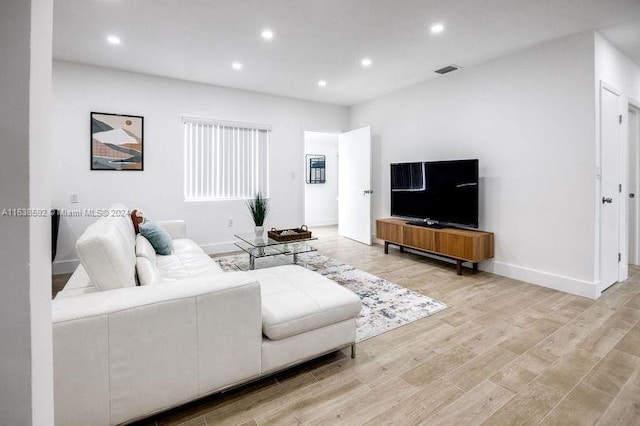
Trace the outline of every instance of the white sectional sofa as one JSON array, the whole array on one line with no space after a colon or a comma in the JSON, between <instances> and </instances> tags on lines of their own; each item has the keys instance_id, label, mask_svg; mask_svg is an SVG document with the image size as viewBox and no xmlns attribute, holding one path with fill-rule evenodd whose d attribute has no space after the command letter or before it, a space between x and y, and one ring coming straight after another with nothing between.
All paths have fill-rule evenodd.
<instances>
[{"instance_id":1,"label":"white sectional sofa","mask_svg":"<svg viewBox=\"0 0 640 426\"><path fill-rule=\"evenodd\" d=\"M350 291L312 271L293 265L243 272L225 272L191 240L187 239L184 223L180 221L159 223L172 237L172 255L158 256L140 236L136 236L130 216L102 218L88 228L78 241L76 247L81 264L53 303L55 413L57 425L112 425L130 422L204 396L236 386L329 352L355 344L355 319L361 308L360 299ZM125 206L113 206L112 211L126 210Z\"/></svg>"}]
</instances>

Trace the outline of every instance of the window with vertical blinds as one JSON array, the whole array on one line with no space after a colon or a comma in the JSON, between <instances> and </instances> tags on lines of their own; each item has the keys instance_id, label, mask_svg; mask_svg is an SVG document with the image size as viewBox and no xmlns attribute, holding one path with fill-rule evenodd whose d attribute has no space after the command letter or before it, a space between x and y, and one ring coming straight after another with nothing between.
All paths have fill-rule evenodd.
<instances>
[{"instance_id":1,"label":"window with vertical blinds","mask_svg":"<svg viewBox=\"0 0 640 426\"><path fill-rule=\"evenodd\" d=\"M259 191L268 197L268 176L269 143L271 127L266 125L222 121L189 117L183 117L184 133L184 159L185 165L184 188L185 200L190 201L249 199L254 197Z\"/></svg>"}]
</instances>

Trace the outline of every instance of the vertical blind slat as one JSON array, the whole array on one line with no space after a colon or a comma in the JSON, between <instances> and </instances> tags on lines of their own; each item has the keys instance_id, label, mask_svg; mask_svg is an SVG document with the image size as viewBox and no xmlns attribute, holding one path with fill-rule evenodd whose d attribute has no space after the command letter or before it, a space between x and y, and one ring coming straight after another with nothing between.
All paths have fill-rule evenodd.
<instances>
[{"instance_id":1,"label":"vertical blind slat","mask_svg":"<svg viewBox=\"0 0 640 426\"><path fill-rule=\"evenodd\" d=\"M185 182L185 192L191 196L190 185L192 169L190 166L191 154L190 155L191 137L191 125L189 125L186 130L185 136L187 141L185 149L185 167L186 171Z\"/></svg>"},{"instance_id":2,"label":"vertical blind slat","mask_svg":"<svg viewBox=\"0 0 640 426\"><path fill-rule=\"evenodd\" d=\"M192 186L192 181L194 173L194 169L192 164L193 158L192 150L193 148L193 124L189 128L189 137L188 152L189 156L188 159L187 164L189 168L189 176L188 187L189 193L193 197Z\"/></svg>"},{"instance_id":3,"label":"vertical blind slat","mask_svg":"<svg viewBox=\"0 0 640 426\"><path fill-rule=\"evenodd\" d=\"M204 146L203 158L204 176L204 182L203 189L205 194L210 192L210 187L209 183L210 179L209 149L210 143L210 133L211 127L207 125L205 129Z\"/></svg>"},{"instance_id":4,"label":"vertical blind slat","mask_svg":"<svg viewBox=\"0 0 640 426\"><path fill-rule=\"evenodd\" d=\"M189 196L187 183L188 181L190 170L186 163L188 158L188 154L187 150L189 141L188 134L189 125L185 123L183 131L183 137L185 142L183 151L184 159L183 165L184 169L183 186L185 197L186 199Z\"/></svg>"},{"instance_id":5,"label":"vertical blind slat","mask_svg":"<svg viewBox=\"0 0 640 426\"><path fill-rule=\"evenodd\" d=\"M220 144L216 143L217 156L216 157L216 191L215 196L219 199L221 192L221 175L222 177L221 170L222 165L221 158L221 153L222 153ZM220 126L216 126L217 132L216 131L217 137L217 141L221 141L221 131Z\"/></svg>"},{"instance_id":6,"label":"vertical blind slat","mask_svg":"<svg viewBox=\"0 0 640 426\"><path fill-rule=\"evenodd\" d=\"M196 133L197 137L196 142L196 147L195 168L196 173L195 190L195 194L198 199L201 195L200 191L201 185L202 171L200 163L201 163L201 148L202 140L203 126L198 124L198 132Z\"/></svg>"}]
</instances>

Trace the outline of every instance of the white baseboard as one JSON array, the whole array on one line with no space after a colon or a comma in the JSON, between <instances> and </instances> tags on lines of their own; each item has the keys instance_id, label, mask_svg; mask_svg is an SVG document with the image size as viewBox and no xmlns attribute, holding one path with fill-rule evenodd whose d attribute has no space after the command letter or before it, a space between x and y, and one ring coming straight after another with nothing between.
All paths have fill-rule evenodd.
<instances>
[{"instance_id":1,"label":"white baseboard","mask_svg":"<svg viewBox=\"0 0 640 426\"><path fill-rule=\"evenodd\" d=\"M592 299L597 299L601 293L596 283L586 281L533 269L529 268L496 261L492 261L485 264L480 264L480 269L489 272L506 277L573 294Z\"/></svg>"},{"instance_id":2,"label":"white baseboard","mask_svg":"<svg viewBox=\"0 0 640 426\"><path fill-rule=\"evenodd\" d=\"M52 274L55 275L73 273L80 263L78 259L71 259L73 260L58 261L54 261L52 265Z\"/></svg>"},{"instance_id":3,"label":"white baseboard","mask_svg":"<svg viewBox=\"0 0 640 426\"><path fill-rule=\"evenodd\" d=\"M338 223L338 218L331 218L333 219L328 219L313 221L309 221L309 222L305 224L310 227L317 227L328 226L337 225Z\"/></svg>"}]
</instances>

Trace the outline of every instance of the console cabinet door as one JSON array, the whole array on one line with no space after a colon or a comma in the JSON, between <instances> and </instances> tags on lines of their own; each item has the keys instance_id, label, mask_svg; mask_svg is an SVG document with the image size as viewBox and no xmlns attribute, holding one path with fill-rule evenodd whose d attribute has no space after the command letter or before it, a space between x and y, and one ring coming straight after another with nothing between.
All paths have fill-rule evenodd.
<instances>
[{"instance_id":1,"label":"console cabinet door","mask_svg":"<svg viewBox=\"0 0 640 426\"><path fill-rule=\"evenodd\" d=\"M473 238L465 236L445 233L438 233L436 237L436 251L444 255L456 258L464 259L472 261L474 259L473 246L474 248Z\"/></svg>"},{"instance_id":2,"label":"console cabinet door","mask_svg":"<svg viewBox=\"0 0 640 426\"><path fill-rule=\"evenodd\" d=\"M376 221L376 237L383 240L400 244L403 244L403 226L398 224L382 221Z\"/></svg>"},{"instance_id":3,"label":"console cabinet door","mask_svg":"<svg viewBox=\"0 0 640 426\"><path fill-rule=\"evenodd\" d=\"M404 245L430 251L435 251L436 246L435 241L435 234L434 230L426 228L411 226L404 226Z\"/></svg>"}]
</instances>

